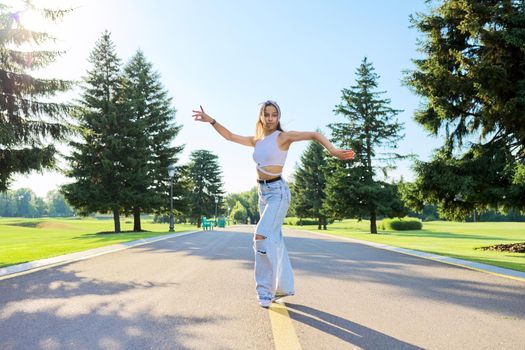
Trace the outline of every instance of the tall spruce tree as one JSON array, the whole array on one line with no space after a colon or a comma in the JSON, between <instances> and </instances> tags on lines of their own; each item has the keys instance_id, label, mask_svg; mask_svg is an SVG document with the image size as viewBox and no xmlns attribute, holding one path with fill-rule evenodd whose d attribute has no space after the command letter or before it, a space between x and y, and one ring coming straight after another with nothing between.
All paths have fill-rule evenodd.
<instances>
[{"instance_id":1,"label":"tall spruce tree","mask_svg":"<svg viewBox=\"0 0 525 350\"><path fill-rule=\"evenodd\" d=\"M407 157L391 151L396 148L397 141L402 138L402 124L398 122L396 116L400 111L390 107L390 100L382 97L385 92L377 90L379 77L374 71L373 65L365 57L357 71L356 85L342 91L342 103L336 106L334 112L344 117L346 122L329 124L332 131L332 141L342 148L350 148L355 151L356 157L354 161L339 161L329 160L326 192L327 196L324 212L336 218L353 217L361 218L368 217L370 221L370 233L377 233L377 227L376 222L378 215L395 215L399 206L399 198L395 197L395 192L388 183L378 180L376 175L381 171L386 178L388 170L394 168L394 161Z\"/></svg>"},{"instance_id":2,"label":"tall spruce tree","mask_svg":"<svg viewBox=\"0 0 525 350\"><path fill-rule=\"evenodd\" d=\"M126 143L129 149L123 156L127 176L126 183L129 188L129 196L126 200L126 209L132 212L134 217L134 231L141 231L140 212L164 212L169 201L168 196L170 183L167 174L167 167L178 162L183 146L170 146L182 127L175 124L174 119L176 111L172 106L172 100L168 95L161 83L159 74L153 70L152 64L147 61L142 51L138 50L124 69L124 87L122 91L122 97L119 101L122 113L127 117L131 127L129 137ZM174 208L182 212L187 205L186 196L179 195L184 191L180 180L182 168L178 167L174 180Z\"/></svg>"},{"instance_id":3,"label":"tall spruce tree","mask_svg":"<svg viewBox=\"0 0 525 350\"><path fill-rule=\"evenodd\" d=\"M326 216L322 213L323 203L326 197L325 192L326 183L325 174L327 163L326 154L322 145L317 142L311 141L301 157L299 166L295 171L292 189L293 195L292 194L293 207L295 210L295 215L301 218L318 218L318 229L322 228L326 231Z\"/></svg>"},{"instance_id":4,"label":"tall spruce tree","mask_svg":"<svg viewBox=\"0 0 525 350\"><path fill-rule=\"evenodd\" d=\"M525 7L523 1L503 0L444 0L427 14L420 13L411 18L412 24L424 35L419 47L424 57L413 60L417 69L407 73L406 82L418 94L424 97L424 106L415 114L415 120L422 125L432 134L444 138L444 145L437 151L430 162L417 162L415 169L417 176L415 183L407 194L414 206L420 209L427 203L438 204L440 215L446 218L463 220L472 212L482 210L488 207L525 210Z\"/></svg>"},{"instance_id":5,"label":"tall spruce tree","mask_svg":"<svg viewBox=\"0 0 525 350\"><path fill-rule=\"evenodd\" d=\"M127 116L120 112L117 102L122 86L122 80L120 76L120 61L115 52L115 47L107 30L99 39L89 58L92 68L84 79L83 90L76 115L81 130L80 135L80 140L69 142L73 150L69 157L70 167L66 174L76 181L64 186L62 190L68 202L85 215L94 212L113 212L114 232L120 232L120 214L124 207L125 201L130 196L126 173L125 158L129 150L127 146L129 141L130 125L127 120Z\"/></svg>"},{"instance_id":6,"label":"tall spruce tree","mask_svg":"<svg viewBox=\"0 0 525 350\"><path fill-rule=\"evenodd\" d=\"M191 182L190 215L192 221L197 223L198 227L200 227L202 216L213 216L215 212L215 198L218 198L220 204L224 195L222 180L222 172L216 155L209 151L205 150L196 150L191 153L190 158L190 162L188 165L188 175Z\"/></svg>"},{"instance_id":7,"label":"tall spruce tree","mask_svg":"<svg viewBox=\"0 0 525 350\"><path fill-rule=\"evenodd\" d=\"M31 12L39 15L52 22L59 20L71 10L55 10L36 8L31 1L24 1L25 9L17 11L5 4L0 3L0 191L6 190L13 175L17 173L28 173L33 170L40 170L53 167L55 163L56 147L48 140L64 141L71 130L66 119L72 108L67 104L57 102L52 99L57 93L68 91L73 86L71 82L58 79L41 79L30 74L34 71L43 68L55 61L62 52L45 50L27 51L19 48L29 45L40 47L56 40L50 34L29 29L24 27L21 20L25 12Z\"/></svg>"}]
</instances>

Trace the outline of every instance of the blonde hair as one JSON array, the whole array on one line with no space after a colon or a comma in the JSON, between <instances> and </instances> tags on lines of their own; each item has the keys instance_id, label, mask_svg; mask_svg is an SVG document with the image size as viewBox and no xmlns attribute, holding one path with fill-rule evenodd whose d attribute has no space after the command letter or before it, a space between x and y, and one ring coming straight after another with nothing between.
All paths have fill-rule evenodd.
<instances>
[{"instance_id":1,"label":"blonde hair","mask_svg":"<svg viewBox=\"0 0 525 350\"><path fill-rule=\"evenodd\" d=\"M264 115L265 108L268 106L272 106L276 108L278 113L278 122L277 127L276 129L280 131L284 131L281 126L280 122L281 116L281 111L279 106L275 101L267 100L267 101L260 103L260 107L256 124L255 131L255 140L259 140L264 136L263 125L261 119Z\"/></svg>"}]
</instances>

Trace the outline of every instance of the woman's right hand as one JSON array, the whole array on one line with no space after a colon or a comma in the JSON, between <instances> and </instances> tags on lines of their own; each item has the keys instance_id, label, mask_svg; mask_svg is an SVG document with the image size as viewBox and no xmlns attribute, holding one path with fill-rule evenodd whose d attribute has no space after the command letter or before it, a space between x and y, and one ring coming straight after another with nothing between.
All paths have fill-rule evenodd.
<instances>
[{"instance_id":1,"label":"woman's right hand","mask_svg":"<svg viewBox=\"0 0 525 350\"><path fill-rule=\"evenodd\" d=\"M355 153L353 150L349 149L340 149L334 148L330 150L330 153L335 157L341 160L353 160L355 157Z\"/></svg>"},{"instance_id":2,"label":"woman's right hand","mask_svg":"<svg viewBox=\"0 0 525 350\"><path fill-rule=\"evenodd\" d=\"M196 110L192 110L194 119L195 121L199 121L211 123L214 119L205 113L201 105L200 107L200 111Z\"/></svg>"}]
</instances>

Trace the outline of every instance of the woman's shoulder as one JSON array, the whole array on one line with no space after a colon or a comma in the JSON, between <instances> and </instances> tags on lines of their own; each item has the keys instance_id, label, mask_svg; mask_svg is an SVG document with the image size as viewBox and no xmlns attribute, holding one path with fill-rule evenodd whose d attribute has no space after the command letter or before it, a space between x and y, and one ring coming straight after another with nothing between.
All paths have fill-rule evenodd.
<instances>
[{"instance_id":1,"label":"woman's shoulder","mask_svg":"<svg viewBox=\"0 0 525 350\"><path fill-rule=\"evenodd\" d=\"M295 131L279 131L279 133L278 137L281 139L288 139L294 136L297 132Z\"/></svg>"},{"instance_id":2,"label":"woman's shoulder","mask_svg":"<svg viewBox=\"0 0 525 350\"><path fill-rule=\"evenodd\" d=\"M281 133L279 139L281 142L288 143L297 142L295 141L314 140L315 138L316 132L302 131L287 131Z\"/></svg>"}]
</instances>

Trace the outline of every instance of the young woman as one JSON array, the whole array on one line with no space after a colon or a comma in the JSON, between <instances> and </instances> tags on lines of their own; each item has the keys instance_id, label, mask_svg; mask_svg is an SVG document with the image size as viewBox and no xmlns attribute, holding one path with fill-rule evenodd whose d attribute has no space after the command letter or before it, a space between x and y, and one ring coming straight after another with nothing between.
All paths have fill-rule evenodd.
<instances>
[{"instance_id":1,"label":"young woman","mask_svg":"<svg viewBox=\"0 0 525 350\"><path fill-rule=\"evenodd\" d=\"M261 104L256 124L255 136L241 136L234 134L214 119L205 113L202 107L198 110L193 110L193 116L196 121L206 122L211 124L219 134L229 141L254 148L253 158L256 164L259 200L260 219L255 229L253 244L255 255L255 271L256 289L260 306L268 308L275 299L295 294L294 287L293 274L287 250L284 244L282 233L282 225L290 203L290 191L285 181L281 176L289 147L294 142L306 140L315 140L325 147L332 155L342 160L352 160L356 154L351 150L336 149L321 133L313 132L283 131L280 124L281 112L278 104L274 101L266 101Z\"/></svg>"}]
</instances>

